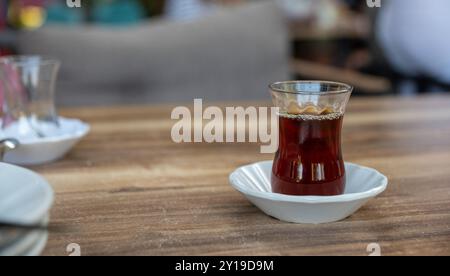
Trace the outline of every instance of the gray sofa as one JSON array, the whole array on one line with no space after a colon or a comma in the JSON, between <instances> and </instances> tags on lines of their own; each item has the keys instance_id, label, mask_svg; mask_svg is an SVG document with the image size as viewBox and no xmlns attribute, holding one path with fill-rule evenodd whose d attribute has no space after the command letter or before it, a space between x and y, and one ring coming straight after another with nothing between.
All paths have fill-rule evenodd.
<instances>
[{"instance_id":1,"label":"gray sofa","mask_svg":"<svg viewBox=\"0 0 450 276\"><path fill-rule=\"evenodd\" d=\"M116 28L85 26L81 27L47 26L36 31L22 33L19 38L19 51L23 54L37 54L55 57L62 60L63 64L58 84L58 104L67 106L80 105L101 105L192 101L193 98L202 98L207 101L232 100L268 99L267 83L288 78L288 37L282 13L273 1L260 1L237 8L219 10L199 20L190 22L176 22L159 20L132 27Z\"/></svg>"}]
</instances>

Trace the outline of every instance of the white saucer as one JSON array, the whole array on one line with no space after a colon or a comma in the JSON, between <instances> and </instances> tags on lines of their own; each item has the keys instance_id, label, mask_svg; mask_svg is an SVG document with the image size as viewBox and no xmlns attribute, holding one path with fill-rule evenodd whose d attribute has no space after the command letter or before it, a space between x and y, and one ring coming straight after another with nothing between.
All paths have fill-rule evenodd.
<instances>
[{"instance_id":1,"label":"white saucer","mask_svg":"<svg viewBox=\"0 0 450 276\"><path fill-rule=\"evenodd\" d=\"M50 185L39 175L29 170L0 162L0 221L27 224L35 224L41 222L48 213L53 202L54 194Z\"/></svg>"},{"instance_id":2,"label":"white saucer","mask_svg":"<svg viewBox=\"0 0 450 276\"><path fill-rule=\"evenodd\" d=\"M232 186L243 194L256 206L268 215L283 221L295 223L311 223L315 224L333 222L341 220L346 218L355 212L369 200L380 194L387 188L388 180L386 176L373 169L350 163L345 163L347 180L345 194L337 196L292 196L274 193L271 190L271 185L270 181L273 161L266 161L244 166L239 168L230 175L230 181Z\"/></svg>"},{"instance_id":3,"label":"white saucer","mask_svg":"<svg viewBox=\"0 0 450 276\"><path fill-rule=\"evenodd\" d=\"M10 163L21 165L36 165L49 163L57 160L61 158L69 151L86 135L87 135L90 129L89 125L80 121L81 120L63 118L59 118L60 128L57 135L43 138L30 137L30 138L17 137L12 130L7 133L0 133L0 139L15 138L19 140L20 144L17 149L15 149L6 153L4 161Z\"/></svg>"},{"instance_id":4,"label":"white saucer","mask_svg":"<svg viewBox=\"0 0 450 276\"><path fill-rule=\"evenodd\" d=\"M45 226L48 225L49 217L49 212L54 199L54 193L50 185L40 176L33 172L26 169L3 163L0 163L0 221L5 222L11 222L28 225L40 224ZM45 246L48 234L46 231L30 231L12 230L8 231L0 229L0 234L5 233L7 234L0 245L0 256L31 255L36 255L40 254Z\"/></svg>"},{"instance_id":5,"label":"white saucer","mask_svg":"<svg viewBox=\"0 0 450 276\"><path fill-rule=\"evenodd\" d=\"M23 232L23 234L20 239L16 240L15 242L11 244L7 247L0 250L0 256L37 256L42 252L45 247L48 237L48 231L41 231L35 230L37 231L27 231ZM40 224L44 226L48 225L49 220L49 216L46 215Z\"/></svg>"},{"instance_id":6,"label":"white saucer","mask_svg":"<svg viewBox=\"0 0 450 276\"><path fill-rule=\"evenodd\" d=\"M42 232L40 236L36 241L31 247L31 248L24 252L23 256L40 256L43 251L44 250L48 240L48 235L49 235L47 231L43 232Z\"/></svg>"}]
</instances>

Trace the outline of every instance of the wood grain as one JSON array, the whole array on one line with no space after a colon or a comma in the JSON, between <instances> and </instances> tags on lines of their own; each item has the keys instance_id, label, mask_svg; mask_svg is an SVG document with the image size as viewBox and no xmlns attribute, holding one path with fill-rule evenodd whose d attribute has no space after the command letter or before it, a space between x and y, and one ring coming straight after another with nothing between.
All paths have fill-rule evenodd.
<instances>
[{"instance_id":1,"label":"wood grain","mask_svg":"<svg viewBox=\"0 0 450 276\"><path fill-rule=\"evenodd\" d=\"M450 255L450 96L436 96L434 97L402 98L386 97L352 99L346 116L343 137L344 151L346 160L378 169L389 177L390 185L386 192L370 202L351 217L341 222L321 225L299 225L280 222L263 214L240 194L232 189L228 182L228 174L238 166L262 160L272 159L272 155L261 155L257 144L174 144L169 137L173 122L169 119L172 106L115 107L107 108L83 108L64 110L62 115L80 118L92 124L92 132L65 159L53 164L31 168L46 176L56 192L56 200L52 213L51 223L55 226L63 226L60 233L51 233L44 255L67 255L66 246L70 243L80 243L82 255L318 255L367 255L366 248L369 243L380 243L383 255Z\"/></svg>"}]
</instances>

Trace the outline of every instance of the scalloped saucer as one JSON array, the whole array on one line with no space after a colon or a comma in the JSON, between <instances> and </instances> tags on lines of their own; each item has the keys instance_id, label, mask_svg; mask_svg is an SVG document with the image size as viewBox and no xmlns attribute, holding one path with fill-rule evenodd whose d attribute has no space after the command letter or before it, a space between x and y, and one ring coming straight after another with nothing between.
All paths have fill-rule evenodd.
<instances>
[{"instance_id":1,"label":"scalloped saucer","mask_svg":"<svg viewBox=\"0 0 450 276\"><path fill-rule=\"evenodd\" d=\"M266 214L282 221L297 223L310 223L314 224L334 222L344 219L351 215L355 212L368 201L381 193L387 188L388 180L386 176L373 169L346 162L346 189L343 195L333 196L294 196L272 193L270 181L273 161L264 161L245 166L239 168L230 175L230 181L232 186L247 197L247 199L260 209Z\"/></svg>"}]
</instances>

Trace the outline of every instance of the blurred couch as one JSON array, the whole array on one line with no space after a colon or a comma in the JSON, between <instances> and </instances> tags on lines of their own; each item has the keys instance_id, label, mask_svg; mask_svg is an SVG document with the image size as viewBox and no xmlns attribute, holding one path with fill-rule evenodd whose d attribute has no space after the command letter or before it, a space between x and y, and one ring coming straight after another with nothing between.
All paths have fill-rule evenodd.
<instances>
[{"instance_id":1,"label":"blurred couch","mask_svg":"<svg viewBox=\"0 0 450 276\"><path fill-rule=\"evenodd\" d=\"M101 105L192 101L192 99L201 97L208 101L231 100L269 99L267 84L274 81L287 79L289 75L288 62L289 52L287 30L282 13L273 1L257 1L259 2L238 7L219 10L199 20L184 23L158 20L131 27L113 28L94 26L47 26L36 31L22 33L19 38L19 51L23 54L36 54L54 57L62 60L63 64L58 85L57 103L64 106L85 105Z\"/></svg>"}]
</instances>

